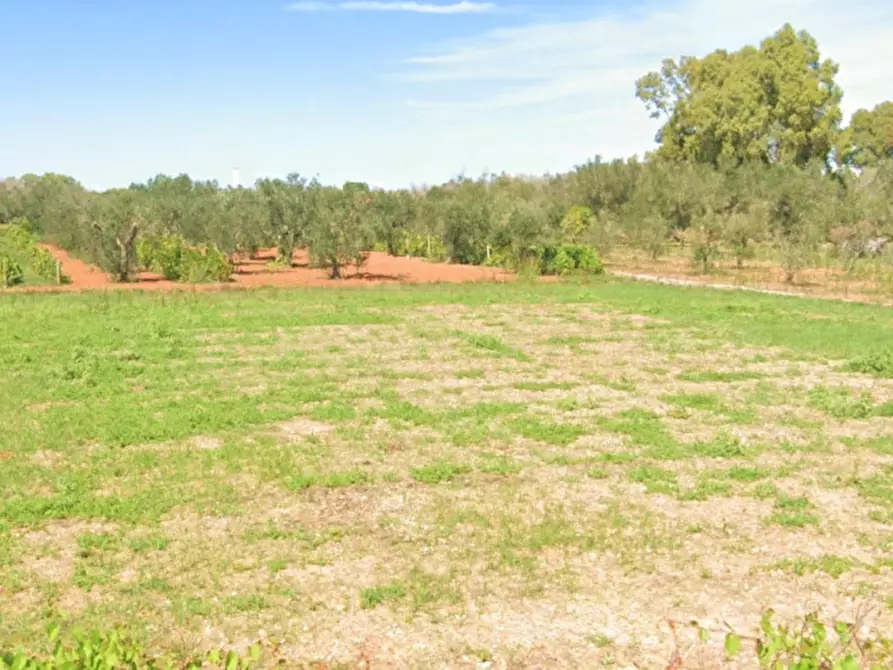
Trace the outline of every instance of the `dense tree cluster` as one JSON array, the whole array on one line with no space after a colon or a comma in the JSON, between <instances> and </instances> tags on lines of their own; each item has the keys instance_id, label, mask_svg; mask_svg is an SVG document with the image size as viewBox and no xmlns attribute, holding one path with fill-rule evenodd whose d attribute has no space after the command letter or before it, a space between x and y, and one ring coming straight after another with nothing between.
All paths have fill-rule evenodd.
<instances>
[{"instance_id":1,"label":"dense tree cluster","mask_svg":"<svg viewBox=\"0 0 893 670\"><path fill-rule=\"evenodd\" d=\"M97 264L122 281L131 278L138 268L149 266L173 278L219 278L229 273L232 255L277 246L280 264L291 264L295 248L309 248L311 259L337 279L348 266L361 266L368 249L467 263L559 268L591 263L584 247L606 252L615 244L639 248L657 259L671 242L681 242L691 250L693 262L707 270L721 252L744 264L759 243L774 249L790 280L819 245L831 243L848 259L881 250L883 236L893 236L893 102L855 113L848 127L843 127L836 64L821 57L815 39L786 25L757 47L665 61L660 71L647 74L636 83L637 94L654 115L665 119L657 138L659 148L643 160L590 161L565 174L532 180L492 174L478 179L461 178L425 189L387 191L352 182L336 188L292 173L284 179L261 179L251 188L221 188L218 183L160 175L145 183L99 193L88 191L70 177L52 174L0 181L0 222L27 221L32 232Z\"/></svg>"}]
</instances>

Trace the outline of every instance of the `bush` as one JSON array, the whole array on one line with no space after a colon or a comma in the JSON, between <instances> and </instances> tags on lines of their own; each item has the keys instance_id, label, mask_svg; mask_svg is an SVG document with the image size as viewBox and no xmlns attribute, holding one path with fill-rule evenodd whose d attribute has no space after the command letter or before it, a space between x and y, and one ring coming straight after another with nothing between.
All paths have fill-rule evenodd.
<instances>
[{"instance_id":1,"label":"bush","mask_svg":"<svg viewBox=\"0 0 893 670\"><path fill-rule=\"evenodd\" d=\"M137 246L137 254L141 266L162 275L164 279L189 283L221 282L230 280L233 271L233 266L229 259L215 245L204 245L197 247L190 247L182 236L172 235L142 237Z\"/></svg>"},{"instance_id":2,"label":"bush","mask_svg":"<svg viewBox=\"0 0 893 670\"><path fill-rule=\"evenodd\" d=\"M233 272L233 266L228 257L213 245L206 245L198 248L184 247L181 256L182 260L179 280L188 283L226 282L230 280Z\"/></svg>"},{"instance_id":3,"label":"bush","mask_svg":"<svg viewBox=\"0 0 893 670\"><path fill-rule=\"evenodd\" d=\"M0 286L5 288L21 284L24 280L24 275L21 266L10 256L5 253L0 252Z\"/></svg>"},{"instance_id":4,"label":"bush","mask_svg":"<svg viewBox=\"0 0 893 670\"><path fill-rule=\"evenodd\" d=\"M182 256L183 249L186 248L186 242L181 236L173 235L164 235L160 236L147 236L140 238L137 244L137 256L140 266L148 270L162 275L165 280L178 280L181 274Z\"/></svg>"},{"instance_id":5,"label":"bush","mask_svg":"<svg viewBox=\"0 0 893 670\"><path fill-rule=\"evenodd\" d=\"M443 241L439 236L415 234L407 233L398 246L397 255L425 258L430 260L441 261L445 260L447 256Z\"/></svg>"},{"instance_id":6,"label":"bush","mask_svg":"<svg viewBox=\"0 0 893 670\"><path fill-rule=\"evenodd\" d=\"M35 242L32 236L28 230L22 226L15 223L11 223L0 227L0 240L6 249L28 253L34 246Z\"/></svg>"},{"instance_id":7,"label":"bush","mask_svg":"<svg viewBox=\"0 0 893 670\"><path fill-rule=\"evenodd\" d=\"M42 278L55 281L57 278L57 261L50 252L45 249L35 246L32 251L31 258L31 266L34 274ZM71 278L61 272L58 277L59 282L63 284L70 283Z\"/></svg>"},{"instance_id":8,"label":"bush","mask_svg":"<svg viewBox=\"0 0 893 670\"><path fill-rule=\"evenodd\" d=\"M539 249L537 255L540 275L565 275L575 271L591 274L602 274L604 270L601 260L593 247L582 245L563 245L559 246L547 246Z\"/></svg>"}]
</instances>

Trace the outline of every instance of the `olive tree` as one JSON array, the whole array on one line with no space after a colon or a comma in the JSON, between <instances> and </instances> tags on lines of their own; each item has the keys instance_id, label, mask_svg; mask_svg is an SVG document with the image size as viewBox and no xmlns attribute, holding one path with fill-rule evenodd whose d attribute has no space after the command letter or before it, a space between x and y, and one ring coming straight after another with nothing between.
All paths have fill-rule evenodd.
<instances>
[{"instance_id":1,"label":"olive tree","mask_svg":"<svg viewBox=\"0 0 893 670\"><path fill-rule=\"evenodd\" d=\"M342 189L321 186L315 182L308 190L310 207L313 213L312 224L306 233L312 257L316 265L328 269L331 279L343 279L345 268L353 264L358 272L366 260L366 253L374 243L374 230L370 215L372 198L367 185L347 182Z\"/></svg>"},{"instance_id":2,"label":"olive tree","mask_svg":"<svg viewBox=\"0 0 893 670\"><path fill-rule=\"evenodd\" d=\"M143 194L133 189L115 189L94 195L89 200L88 209L93 235L93 250L94 261L104 270L110 273L116 281L126 282L132 280L135 269L137 235L146 224L147 210Z\"/></svg>"}]
</instances>

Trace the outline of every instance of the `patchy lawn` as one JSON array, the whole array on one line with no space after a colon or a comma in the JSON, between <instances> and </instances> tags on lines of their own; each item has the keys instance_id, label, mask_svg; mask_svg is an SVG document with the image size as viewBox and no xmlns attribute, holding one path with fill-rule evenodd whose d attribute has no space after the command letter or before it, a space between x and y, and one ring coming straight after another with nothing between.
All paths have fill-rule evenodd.
<instances>
[{"instance_id":1,"label":"patchy lawn","mask_svg":"<svg viewBox=\"0 0 893 670\"><path fill-rule=\"evenodd\" d=\"M893 629L893 410L893 385L880 362L893 338L893 312L880 308L605 281L589 285L423 287L169 295L117 294L21 296L0 299L0 426L0 596L0 640L39 650L48 617L87 628L125 625L143 640L176 654L221 645L244 649L257 639L275 645L290 664L348 663L365 654L376 667L665 667L675 645L664 619L753 632L767 607L787 620L818 608L826 617L853 617L856 606L875 605L865 624L880 631ZM699 663L722 658L720 637L707 643ZM682 629L683 643L694 641L697 631Z\"/></svg>"}]
</instances>

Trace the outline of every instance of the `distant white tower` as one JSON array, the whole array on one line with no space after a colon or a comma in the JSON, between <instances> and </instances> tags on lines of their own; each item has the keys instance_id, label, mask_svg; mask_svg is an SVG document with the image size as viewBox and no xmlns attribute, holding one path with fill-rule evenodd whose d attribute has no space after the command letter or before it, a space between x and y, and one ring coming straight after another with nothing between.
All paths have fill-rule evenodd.
<instances>
[{"instance_id":1,"label":"distant white tower","mask_svg":"<svg viewBox=\"0 0 893 670\"><path fill-rule=\"evenodd\" d=\"M240 172L238 167L234 167L232 170L232 187L237 189L240 185Z\"/></svg>"}]
</instances>

